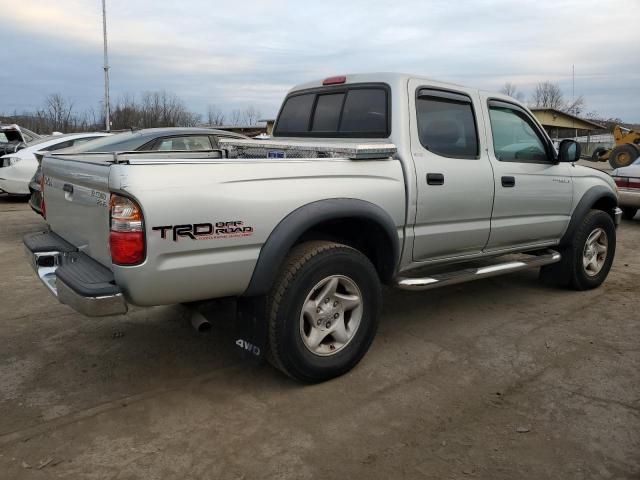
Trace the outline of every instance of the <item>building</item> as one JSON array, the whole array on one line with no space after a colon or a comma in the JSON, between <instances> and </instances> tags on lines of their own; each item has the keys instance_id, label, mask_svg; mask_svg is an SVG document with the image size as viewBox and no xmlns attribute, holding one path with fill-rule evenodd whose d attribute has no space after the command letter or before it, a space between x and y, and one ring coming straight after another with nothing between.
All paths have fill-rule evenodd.
<instances>
[{"instance_id":1,"label":"building","mask_svg":"<svg viewBox=\"0 0 640 480\"><path fill-rule=\"evenodd\" d=\"M552 139L557 140L568 138L574 139L581 144L583 156L590 156L596 148L601 146L609 149L612 145L604 137L606 127L592 121L578 117L556 109L548 108L532 108L531 111L547 132Z\"/></svg>"},{"instance_id":2,"label":"building","mask_svg":"<svg viewBox=\"0 0 640 480\"><path fill-rule=\"evenodd\" d=\"M575 116L559 110L550 108L532 108L531 111L552 138L556 139L563 138L573 138L579 135L586 135L591 132L604 130L605 127L595 122Z\"/></svg>"}]
</instances>

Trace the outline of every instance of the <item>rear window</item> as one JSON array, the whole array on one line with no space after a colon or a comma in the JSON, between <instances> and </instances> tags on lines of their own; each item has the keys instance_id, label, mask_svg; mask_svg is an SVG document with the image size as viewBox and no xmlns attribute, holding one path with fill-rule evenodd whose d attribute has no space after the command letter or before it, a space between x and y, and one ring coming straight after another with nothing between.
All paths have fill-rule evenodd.
<instances>
[{"instance_id":1,"label":"rear window","mask_svg":"<svg viewBox=\"0 0 640 480\"><path fill-rule=\"evenodd\" d=\"M369 137L384 138L389 136L390 132L389 111L388 113L389 97L388 88L381 86L348 86L346 87L334 87L312 92L292 95L285 100L274 131L274 136L317 137Z\"/></svg>"},{"instance_id":2,"label":"rear window","mask_svg":"<svg viewBox=\"0 0 640 480\"><path fill-rule=\"evenodd\" d=\"M311 94L305 95L298 95L288 98L283 107L282 112L278 120L278 131L293 133L305 132L308 130L310 115L314 100L315 95Z\"/></svg>"}]
</instances>

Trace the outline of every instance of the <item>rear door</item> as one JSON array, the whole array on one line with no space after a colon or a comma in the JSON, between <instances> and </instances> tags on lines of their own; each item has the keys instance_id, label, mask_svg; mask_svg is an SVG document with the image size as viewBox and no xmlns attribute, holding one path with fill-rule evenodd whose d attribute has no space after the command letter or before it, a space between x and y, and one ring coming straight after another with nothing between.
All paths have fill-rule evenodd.
<instances>
[{"instance_id":1,"label":"rear door","mask_svg":"<svg viewBox=\"0 0 640 480\"><path fill-rule=\"evenodd\" d=\"M573 190L571 175L571 165L567 163L557 163L551 142L529 112L518 105L484 96L483 106L487 120L489 152L494 171L496 190L491 226L491 234L486 250L490 251L555 243L560 239L569 222L572 204Z\"/></svg>"},{"instance_id":2,"label":"rear door","mask_svg":"<svg viewBox=\"0 0 640 480\"><path fill-rule=\"evenodd\" d=\"M416 171L418 193L414 231L413 260L420 261L470 255L481 253L489 238L491 213L494 191L494 179L486 148L486 139L478 103L479 99L477 92L462 87L454 89L440 87L421 80L411 79L409 83L411 138L411 152Z\"/></svg>"}]
</instances>

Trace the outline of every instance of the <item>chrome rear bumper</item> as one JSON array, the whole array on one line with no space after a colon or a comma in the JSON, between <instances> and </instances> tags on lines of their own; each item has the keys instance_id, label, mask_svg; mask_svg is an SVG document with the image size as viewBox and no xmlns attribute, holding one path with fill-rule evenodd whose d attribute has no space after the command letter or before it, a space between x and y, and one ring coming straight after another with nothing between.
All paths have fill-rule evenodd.
<instances>
[{"instance_id":1,"label":"chrome rear bumper","mask_svg":"<svg viewBox=\"0 0 640 480\"><path fill-rule=\"evenodd\" d=\"M112 273L105 267L96 262L86 255L73 249L69 244L55 234L48 232L26 235L24 241L26 254L30 264L46 288L62 303L87 316L103 316L123 314L127 312L127 303L122 293L115 284ZM52 248L57 245L61 248Z\"/></svg>"}]
</instances>

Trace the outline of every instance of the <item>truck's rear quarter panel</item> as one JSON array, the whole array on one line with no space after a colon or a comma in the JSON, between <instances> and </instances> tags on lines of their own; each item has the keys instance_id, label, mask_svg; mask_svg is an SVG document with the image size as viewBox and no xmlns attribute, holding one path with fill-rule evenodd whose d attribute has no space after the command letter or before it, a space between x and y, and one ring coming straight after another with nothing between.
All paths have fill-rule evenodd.
<instances>
[{"instance_id":1,"label":"truck's rear quarter panel","mask_svg":"<svg viewBox=\"0 0 640 480\"><path fill-rule=\"evenodd\" d=\"M247 288L262 246L275 226L292 211L308 203L329 198L357 198L376 204L388 212L396 224L400 239L405 217L404 184L401 166L397 160L354 161L339 159L285 160L275 161L265 160L234 160L206 163L138 165L112 165L110 176L111 190L133 197L143 209L147 242L147 257L142 265L132 267L112 266L116 280L132 303L140 305L168 304L241 294ZM173 236L173 230L165 230L165 239L155 227L213 223L214 229L217 222L242 222L242 228L251 227L251 232L207 236L195 240L185 236Z\"/></svg>"}]
</instances>

